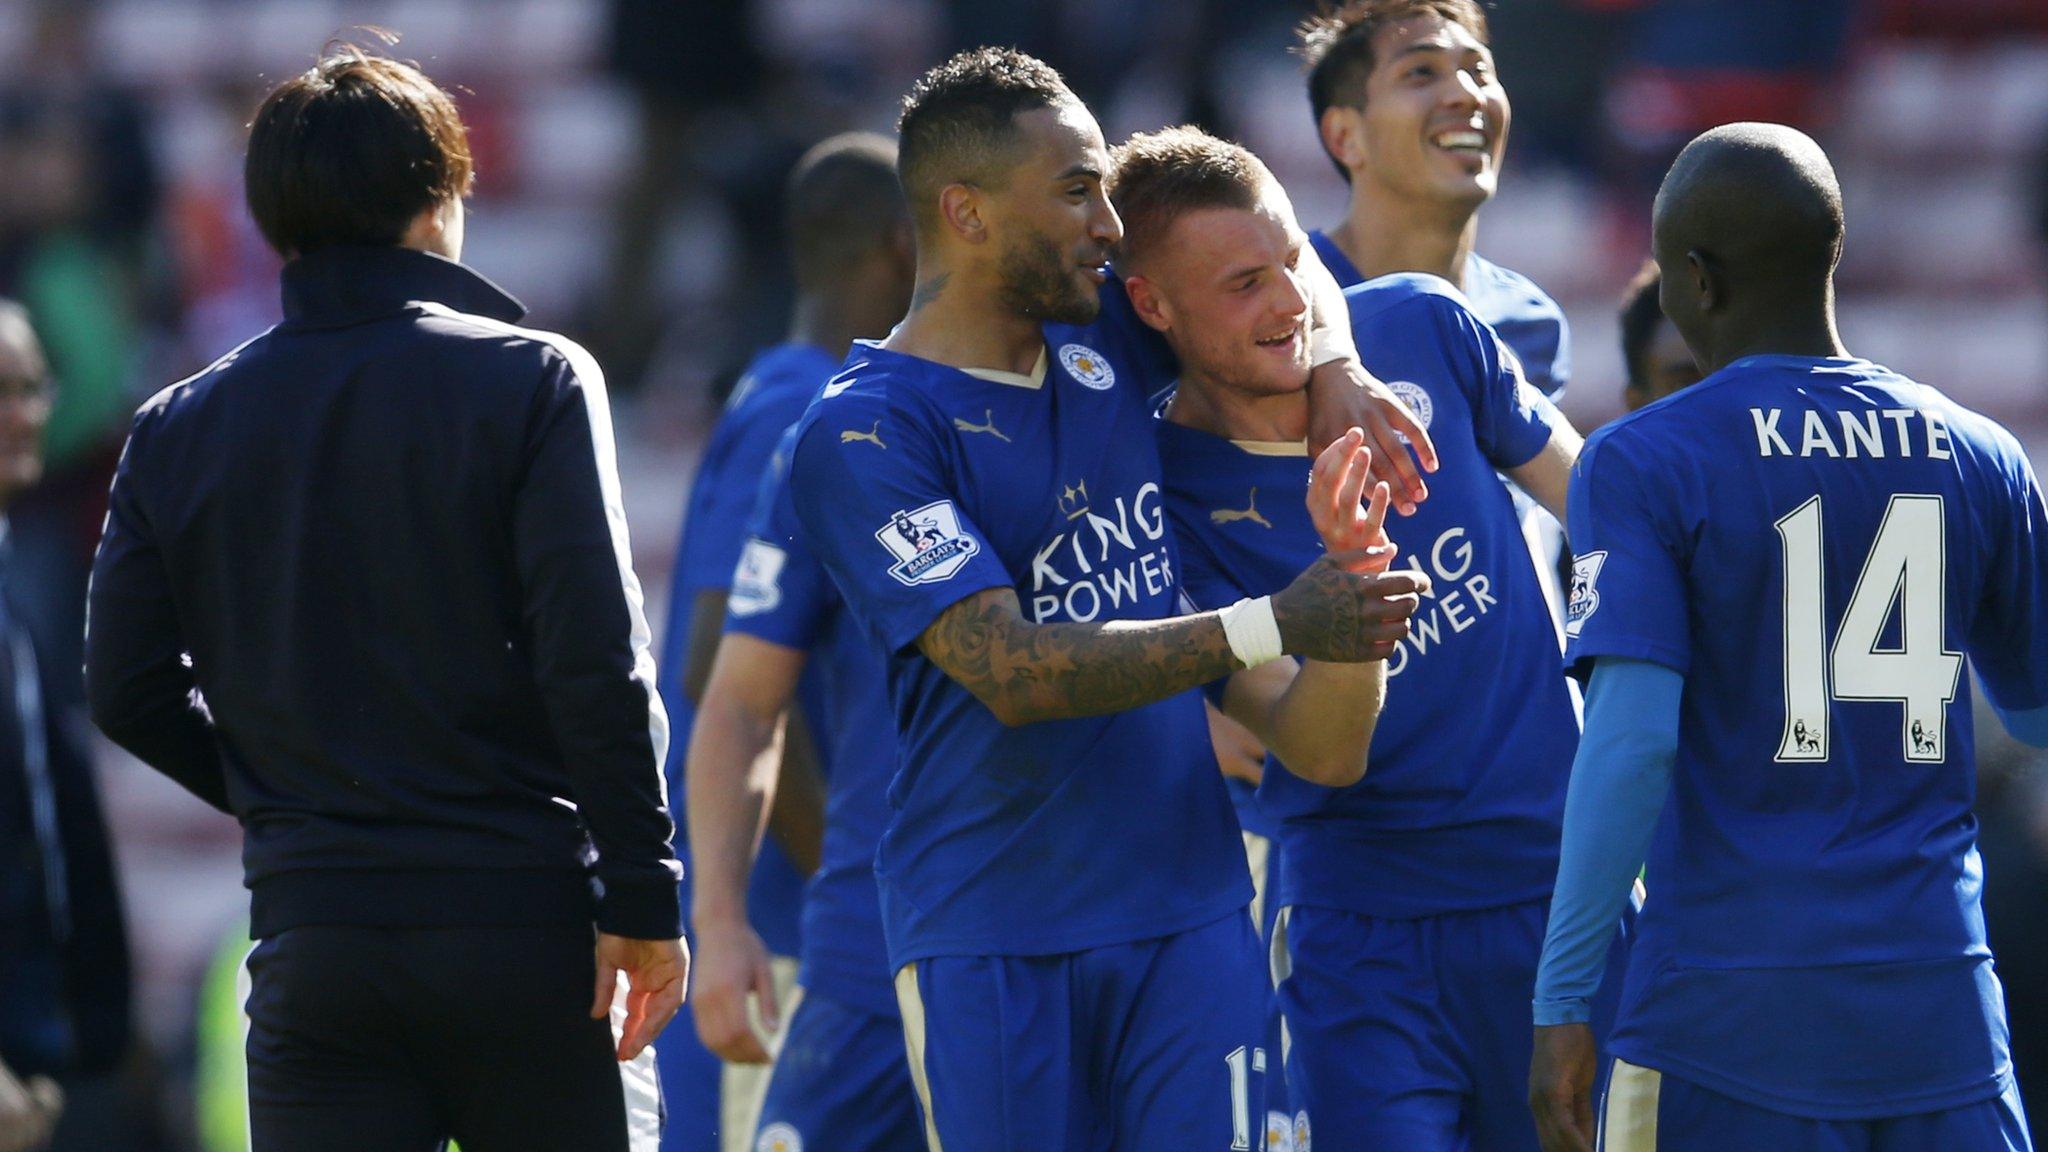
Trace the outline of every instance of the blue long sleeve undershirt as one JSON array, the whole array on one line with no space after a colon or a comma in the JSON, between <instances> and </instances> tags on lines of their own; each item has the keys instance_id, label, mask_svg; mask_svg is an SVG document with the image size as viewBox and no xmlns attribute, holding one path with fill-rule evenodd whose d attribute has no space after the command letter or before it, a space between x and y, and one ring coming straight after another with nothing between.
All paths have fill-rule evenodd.
<instances>
[{"instance_id":1,"label":"blue long sleeve undershirt","mask_svg":"<svg viewBox=\"0 0 2048 1152\"><path fill-rule=\"evenodd\" d=\"M2000 717L2010 735L2014 738L2033 747L2048 747L2048 706L2024 711L2010 712L1998 709Z\"/></svg>"},{"instance_id":2,"label":"blue long sleeve undershirt","mask_svg":"<svg viewBox=\"0 0 2048 1152\"><path fill-rule=\"evenodd\" d=\"M1534 1021L1539 1026L1587 1022L1619 916L1641 868L1669 789L1676 758L1683 677L1673 669L1641 659L1597 658L1587 691L1584 731L1574 763L1565 806L1561 858L1535 990Z\"/></svg>"},{"instance_id":3,"label":"blue long sleeve undershirt","mask_svg":"<svg viewBox=\"0 0 2048 1152\"><path fill-rule=\"evenodd\" d=\"M1683 677L1672 669L1647 661L1604 656L1596 661L1587 692L1584 732L1572 770L1564 818L1561 857L1534 998L1534 1021L1540 1026L1587 1021L1590 1002L1602 976L1615 922L1639 872L1670 787L1676 756ZM2048 747L2048 707L1998 713L2012 737L2033 746Z\"/></svg>"}]
</instances>

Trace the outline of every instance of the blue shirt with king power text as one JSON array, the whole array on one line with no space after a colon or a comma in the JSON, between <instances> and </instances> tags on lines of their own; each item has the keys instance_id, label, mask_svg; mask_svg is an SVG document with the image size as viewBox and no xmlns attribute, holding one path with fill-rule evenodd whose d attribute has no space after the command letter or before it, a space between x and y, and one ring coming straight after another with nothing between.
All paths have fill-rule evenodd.
<instances>
[{"instance_id":1,"label":"blue shirt with king power text","mask_svg":"<svg viewBox=\"0 0 2048 1152\"><path fill-rule=\"evenodd\" d=\"M1411 918L1510 905L1547 897L1554 880L1564 792L1579 730L1564 678L1555 674L1556 636L1509 498L1494 472L1524 464L1549 442L1558 415L1540 393L1522 382L1494 334L1474 317L1454 288L1436 277L1399 273L1348 290L1353 329L1364 366L1396 389L1430 431L1442 465L1430 478L1430 496L1411 517L1389 516L1387 530L1400 549L1396 563L1428 574L1434 586L1411 621L1410 635L1387 661L1388 690L1363 780L1342 790L1310 784L1271 760L1258 795L1262 812L1280 821L1279 901L1389 918ZM1280 591L1323 550L1304 504L1309 463L1300 447L1237 443L1161 420L1157 426L1173 520L1191 598L1202 609Z\"/></svg>"},{"instance_id":2,"label":"blue shirt with king power text","mask_svg":"<svg viewBox=\"0 0 2048 1152\"><path fill-rule=\"evenodd\" d=\"M673 724L667 772L677 830L678 855L685 855L686 812L683 772L694 721L694 707L683 687L694 605L698 592L729 589L764 470L780 437L837 367L828 352L813 346L790 343L770 348L757 356L743 375L712 432L690 492L672 578L667 624L657 662L658 687ZM779 846L770 841L764 844L749 892L749 919L772 953L789 956L799 953L799 912L804 882ZM686 924L690 882L686 865L682 892Z\"/></svg>"},{"instance_id":3,"label":"blue shirt with king power text","mask_svg":"<svg viewBox=\"0 0 2048 1152\"><path fill-rule=\"evenodd\" d=\"M1524 378L1554 400L1561 396L1570 381L1570 329L1562 308L1528 277L1471 253L1468 258L1461 291L1473 313L1495 331L1520 362ZM1323 263L1346 289L1365 281L1365 277L1327 234L1319 230L1310 233L1310 239Z\"/></svg>"},{"instance_id":4,"label":"blue shirt with king power text","mask_svg":"<svg viewBox=\"0 0 2048 1152\"><path fill-rule=\"evenodd\" d=\"M1602 655L1654 661L1685 675L1675 778L1647 859L1649 889L1611 1047L1620 1056L1767 1109L1814 1118L1869 1118L1944 1110L1997 1095L2012 1077L2006 1020L1981 913L1968 659L2002 709L2029 710L2048 703L2048 523L2032 468L2008 432L1929 388L1867 361L1757 355L1600 430L1579 457L1569 504L1576 560L1568 615L1569 661L1579 672Z\"/></svg>"},{"instance_id":5,"label":"blue shirt with king power text","mask_svg":"<svg viewBox=\"0 0 2048 1152\"><path fill-rule=\"evenodd\" d=\"M885 659L847 612L835 586L799 532L788 482L788 458L795 437L792 429L763 479L760 496L733 582L726 629L810 654L806 671L821 680L818 707L805 710L816 742L829 765L826 822L820 866L806 887L803 906L800 984L807 990L880 1016L898 1014L884 942L874 870L875 852L889 817L886 793L897 763L894 720L887 689Z\"/></svg>"},{"instance_id":6,"label":"blue shirt with king power text","mask_svg":"<svg viewBox=\"0 0 2048 1152\"><path fill-rule=\"evenodd\" d=\"M1147 396L1162 381L1139 369L1130 329L1109 323L1086 328L1047 324L1043 377L971 373L872 346L860 346L801 420L793 468L794 503L801 529L871 639L886 650L902 757L890 794L894 814L876 862L892 965L939 955L1051 955L1177 933L1242 910L1252 896L1244 852L1207 731L1199 693L1191 691L1121 713L1006 728L976 697L920 654L917 638L949 605L988 588L1013 588L1026 618L1040 623L1154 619L1176 615L1181 580L1167 525Z\"/></svg>"}]
</instances>

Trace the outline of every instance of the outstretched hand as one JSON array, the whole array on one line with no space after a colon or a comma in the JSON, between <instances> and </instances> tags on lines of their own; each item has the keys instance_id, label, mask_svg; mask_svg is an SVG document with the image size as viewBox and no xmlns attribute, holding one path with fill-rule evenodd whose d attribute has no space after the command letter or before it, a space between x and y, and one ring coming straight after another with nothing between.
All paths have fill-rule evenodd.
<instances>
[{"instance_id":1,"label":"outstretched hand","mask_svg":"<svg viewBox=\"0 0 2048 1152\"><path fill-rule=\"evenodd\" d=\"M1384 572L1391 564L1398 549L1383 529L1391 498L1391 487L1383 480L1373 482L1369 507L1360 507L1374 458L1362 428L1352 427L1320 453L1312 468L1306 505L1328 554L1345 556L1347 570L1363 574Z\"/></svg>"}]
</instances>

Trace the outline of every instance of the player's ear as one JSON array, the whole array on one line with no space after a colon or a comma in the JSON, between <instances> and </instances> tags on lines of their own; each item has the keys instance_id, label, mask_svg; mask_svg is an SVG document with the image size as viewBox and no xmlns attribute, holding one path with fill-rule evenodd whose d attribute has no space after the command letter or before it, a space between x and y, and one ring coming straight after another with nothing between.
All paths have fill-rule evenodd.
<instances>
[{"instance_id":1,"label":"player's ear","mask_svg":"<svg viewBox=\"0 0 2048 1152\"><path fill-rule=\"evenodd\" d=\"M1152 280L1141 274L1127 274L1124 279L1124 288L1136 315L1149 327L1161 332L1170 330L1172 323L1171 306Z\"/></svg>"},{"instance_id":2,"label":"player's ear","mask_svg":"<svg viewBox=\"0 0 2048 1152\"><path fill-rule=\"evenodd\" d=\"M1691 280L1699 312L1709 312L1726 303L1725 282L1711 256L1700 249L1690 249L1686 255L1686 274Z\"/></svg>"},{"instance_id":3,"label":"player's ear","mask_svg":"<svg viewBox=\"0 0 2048 1152\"><path fill-rule=\"evenodd\" d=\"M970 184L954 183L942 189L939 196L939 216L945 228L967 242L978 244L988 240L987 222L983 216L984 198L980 189Z\"/></svg>"},{"instance_id":4,"label":"player's ear","mask_svg":"<svg viewBox=\"0 0 2048 1152\"><path fill-rule=\"evenodd\" d=\"M1366 157L1362 109L1339 105L1332 105L1324 110L1318 125L1321 141L1327 153L1348 172L1363 163Z\"/></svg>"}]
</instances>

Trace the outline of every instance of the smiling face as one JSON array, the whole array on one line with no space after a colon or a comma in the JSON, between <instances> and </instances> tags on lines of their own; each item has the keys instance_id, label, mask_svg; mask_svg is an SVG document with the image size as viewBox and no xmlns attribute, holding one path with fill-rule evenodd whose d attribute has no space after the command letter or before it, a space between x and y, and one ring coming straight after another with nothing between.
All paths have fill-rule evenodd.
<instances>
[{"instance_id":1,"label":"smiling face","mask_svg":"<svg viewBox=\"0 0 2048 1152\"><path fill-rule=\"evenodd\" d=\"M1208 207L1182 212L1148 251L1132 288L1134 303L1143 295L1147 321L1161 327L1187 374L1186 384L1221 386L1250 399L1303 391L1310 372L1308 289L1297 268L1305 238L1281 189L1269 182L1253 208Z\"/></svg>"},{"instance_id":2,"label":"smiling face","mask_svg":"<svg viewBox=\"0 0 2048 1152\"><path fill-rule=\"evenodd\" d=\"M1336 130L1334 150L1355 185L1366 184L1401 198L1434 201L1471 209L1482 204L1495 193L1509 126L1510 107L1489 50L1466 26L1426 13L1388 26L1373 35L1373 67L1356 107L1334 106L1325 113L1326 139Z\"/></svg>"},{"instance_id":3,"label":"smiling face","mask_svg":"<svg viewBox=\"0 0 2048 1152\"><path fill-rule=\"evenodd\" d=\"M1020 140L1017 163L1009 169L1000 188L984 190L983 214L996 250L996 269L1002 301L1016 314L1038 320L1082 325L1093 321L1100 309L1099 292L1110 250L1122 236L1122 226L1105 193L1102 180L1109 167L1107 148L1094 118L1080 104L1071 102L1021 113L1014 119Z\"/></svg>"}]
</instances>

